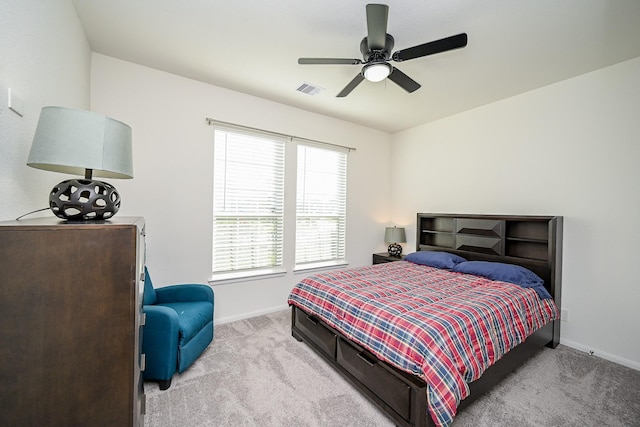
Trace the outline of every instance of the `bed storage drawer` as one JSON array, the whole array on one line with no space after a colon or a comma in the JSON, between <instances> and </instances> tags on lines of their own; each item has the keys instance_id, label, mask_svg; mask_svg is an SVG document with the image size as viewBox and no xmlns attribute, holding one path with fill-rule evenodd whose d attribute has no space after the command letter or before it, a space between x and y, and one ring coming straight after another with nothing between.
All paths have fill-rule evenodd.
<instances>
[{"instance_id":1,"label":"bed storage drawer","mask_svg":"<svg viewBox=\"0 0 640 427\"><path fill-rule=\"evenodd\" d=\"M336 335L314 316L306 313L302 310L294 306L294 311L293 328L296 329L300 332L320 350L332 359L335 359L336 349Z\"/></svg>"},{"instance_id":2,"label":"bed storage drawer","mask_svg":"<svg viewBox=\"0 0 640 427\"><path fill-rule=\"evenodd\" d=\"M402 417L407 420L411 420L411 395L412 391L410 386L401 378L393 373L391 369L382 362L375 358L372 354L356 345L348 342L338 336L337 353L337 363L369 389Z\"/></svg>"}]
</instances>

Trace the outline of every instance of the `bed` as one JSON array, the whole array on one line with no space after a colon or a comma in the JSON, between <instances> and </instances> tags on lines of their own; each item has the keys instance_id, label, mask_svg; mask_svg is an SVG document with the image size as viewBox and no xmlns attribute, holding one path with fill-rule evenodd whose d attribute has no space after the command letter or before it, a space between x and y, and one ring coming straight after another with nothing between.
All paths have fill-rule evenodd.
<instances>
[{"instance_id":1,"label":"bed","mask_svg":"<svg viewBox=\"0 0 640 427\"><path fill-rule=\"evenodd\" d=\"M418 213L416 227L416 252L403 261L317 274L306 278L296 285L289 296L293 337L307 344L333 366L399 426L447 426L455 415L546 346L556 348L560 336L562 232L562 216L516 216ZM527 280L515 285L492 276L495 266L525 271ZM465 322L449 315L458 306ZM470 349L455 349L465 342L472 343ZM455 340L451 349L445 341ZM438 261L422 263L422 259Z\"/></svg>"}]
</instances>

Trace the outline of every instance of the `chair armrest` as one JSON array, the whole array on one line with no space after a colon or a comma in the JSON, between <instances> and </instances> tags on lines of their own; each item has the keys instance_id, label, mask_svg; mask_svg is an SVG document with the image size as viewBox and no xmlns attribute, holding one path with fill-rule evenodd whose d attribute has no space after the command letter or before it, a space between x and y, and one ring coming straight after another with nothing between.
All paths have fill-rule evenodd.
<instances>
[{"instance_id":1,"label":"chair armrest","mask_svg":"<svg viewBox=\"0 0 640 427\"><path fill-rule=\"evenodd\" d=\"M168 307L149 305L143 305L143 311L146 316L145 324L143 328L142 339L142 352L146 354L146 367L144 373L145 379L164 380L170 380L177 367L177 354L179 334L178 316L175 310Z\"/></svg>"},{"instance_id":2,"label":"chair armrest","mask_svg":"<svg viewBox=\"0 0 640 427\"><path fill-rule=\"evenodd\" d=\"M212 289L210 286L201 284L181 284L157 288L155 289L157 297L157 303L181 302L202 301L207 301L213 304L214 302L214 294Z\"/></svg>"}]
</instances>

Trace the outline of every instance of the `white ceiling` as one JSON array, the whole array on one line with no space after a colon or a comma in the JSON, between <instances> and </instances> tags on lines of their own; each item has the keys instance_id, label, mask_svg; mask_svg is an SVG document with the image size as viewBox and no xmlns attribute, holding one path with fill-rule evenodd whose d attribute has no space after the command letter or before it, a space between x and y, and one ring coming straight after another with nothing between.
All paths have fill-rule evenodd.
<instances>
[{"instance_id":1,"label":"white ceiling","mask_svg":"<svg viewBox=\"0 0 640 427\"><path fill-rule=\"evenodd\" d=\"M640 56L640 0L389 0L388 33L395 38L395 51L463 32L469 34L466 48L393 64L423 86L410 95L389 80L378 83L364 81L344 99L335 96L362 68L356 65L297 65L298 57L362 58L358 47L366 32L365 1L353 0L187 0L72 0L93 51L171 73L390 132L400 131L626 60ZM304 82L326 89L313 97L295 90Z\"/></svg>"}]
</instances>

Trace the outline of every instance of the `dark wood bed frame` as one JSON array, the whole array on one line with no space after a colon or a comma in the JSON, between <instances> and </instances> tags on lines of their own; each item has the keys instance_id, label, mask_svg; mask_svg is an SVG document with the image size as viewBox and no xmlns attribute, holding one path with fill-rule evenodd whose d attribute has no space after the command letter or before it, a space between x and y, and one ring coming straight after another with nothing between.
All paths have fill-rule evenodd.
<instances>
[{"instance_id":1,"label":"dark wood bed frame","mask_svg":"<svg viewBox=\"0 0 640 427\"><path fill-rule=\"evenodd\" d=\"M434 214L418 213L417 218L416 250L434 250L451 252L470 260L481 260L505 262L520 265L533 271L541 277L560 310L561 302L562 216L529 216ZM398 425L422 427L434 425L427 412L426 386L423 380L387 364L345 337L318 318L292 305L292 336L298 340L306 343L340 372L358 389L368 397ZM460 403L459 412L536 354L544 346L554 348L558 345L560 337L560 321L556 320L547 324L509 352L491 367L477 380L469 384L472 393Z\"/></svg>"}]
</instances>

